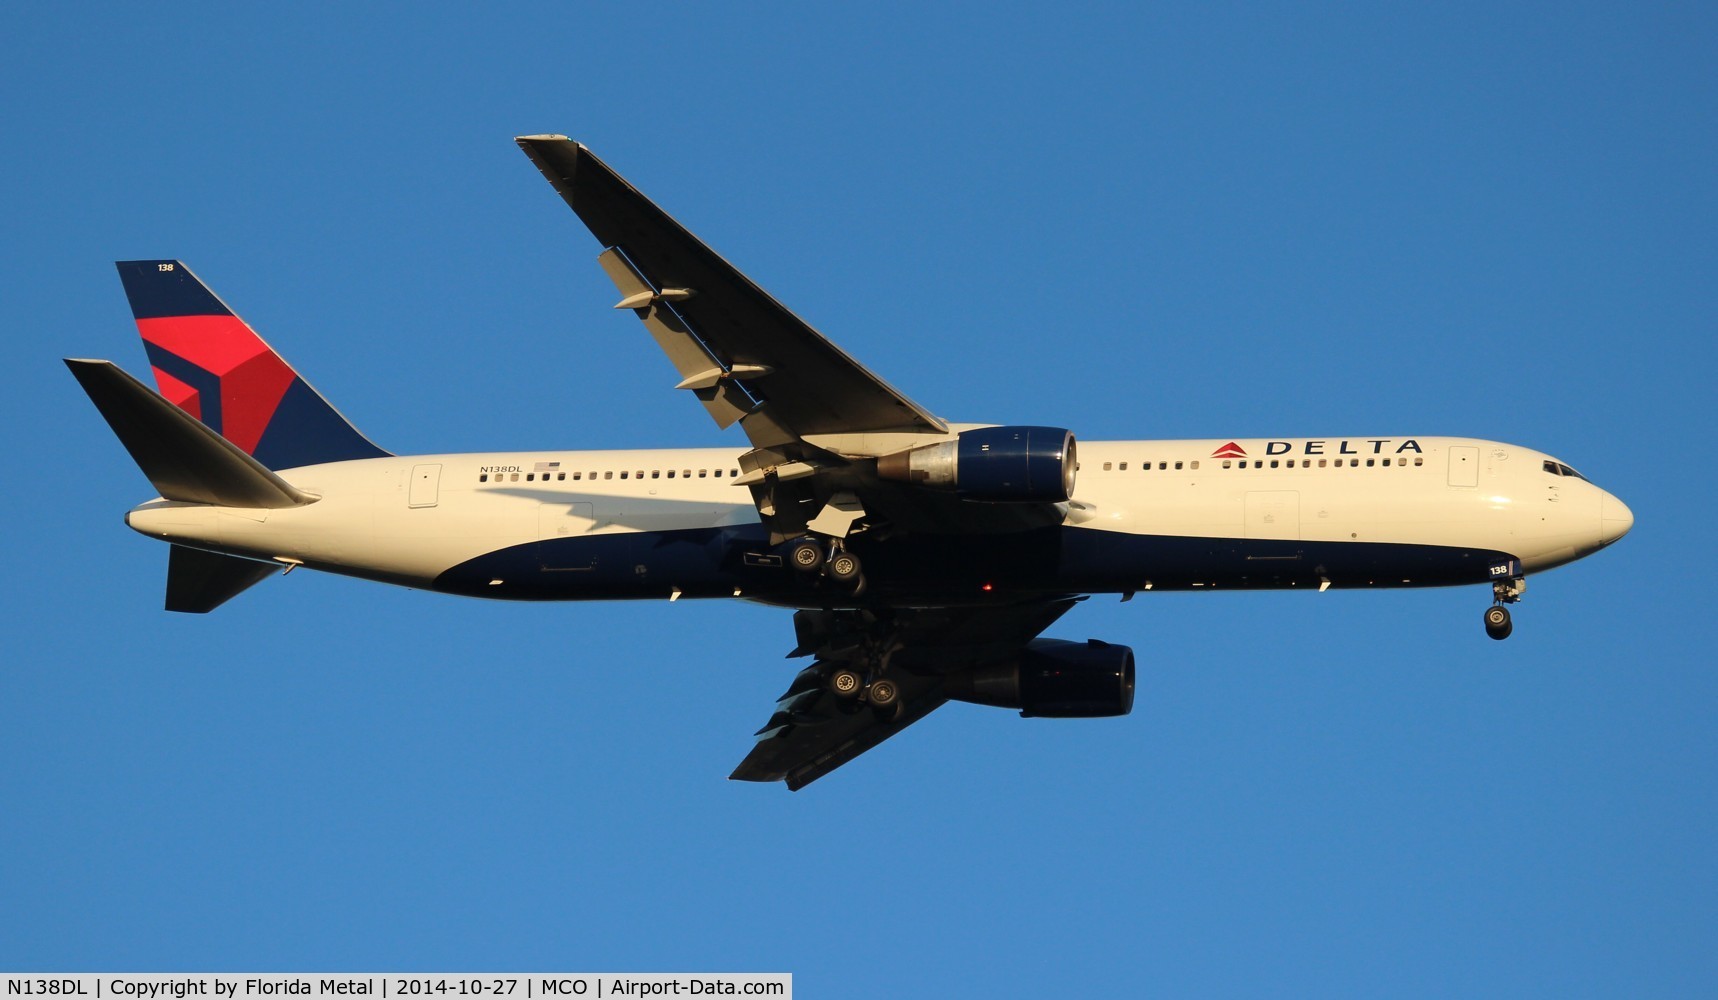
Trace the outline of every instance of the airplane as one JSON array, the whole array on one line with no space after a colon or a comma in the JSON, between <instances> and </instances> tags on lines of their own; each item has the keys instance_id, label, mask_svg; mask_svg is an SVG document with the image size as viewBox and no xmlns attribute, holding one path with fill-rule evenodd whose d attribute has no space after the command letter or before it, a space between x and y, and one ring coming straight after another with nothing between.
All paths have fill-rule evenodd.
<instances>
[{"instance_id":1,"label":"airplane","mask_svg":"<svg viewBox=\"0 0 1718 1000\"><path fill-rule=\"evenodd\" d=\"M1554 456L1488 440L1414 435L1081 441L1066 427L950 423L888 385L753 283L581 145L559 134L515 139L603 248L596 261L674 367L678 384L724 429L739 425L747 448L394 455L368 440L177 259L117 263L156 382L153 390L109 361L66 359L68 367L159 494L125 515L132 530L169 543L166 610L205 614L271 574L305 568L455 595L521 601L736 598L792 609L799 669L731 778L803 788L952 700L1013 709L1028 718L1126 716L1134 703L1135 657L1127 645L1042 638L1041 634L1088 595L1160 591L1490 586L1485 632L1506 639L1528 576L1581 559L1619 540L1634 523L1628 506Z\"/></svg>"}]
</instances>

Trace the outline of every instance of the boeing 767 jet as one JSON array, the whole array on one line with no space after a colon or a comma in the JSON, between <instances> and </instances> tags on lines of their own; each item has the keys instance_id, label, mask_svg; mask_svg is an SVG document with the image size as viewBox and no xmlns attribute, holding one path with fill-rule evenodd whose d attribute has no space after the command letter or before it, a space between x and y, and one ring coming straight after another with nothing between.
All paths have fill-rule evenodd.
<instances>
[{"instance_id":1,"label":"boeing 767 jet","mask_svg":"<svg viewBox=\"0 0 1718 1000\"><path fill-rule=\"evenodd\" d=\"M1026 717L1125 716L1134 703L1135 659L1127 645L1040 637L1084 596L1148 591L1488 586L1485 632L1504 639L1528 576L1598 552L1632 527L1630 509L1557 458L1510 443L1415 434L1078 442L1070 428L953 423L889 386L735 269L581 145L556 134L516 141L602 246L596 261L675 369L675 388L698 402L721 429L737 426L746 443L731 448L394 455L361 434L178 260L125 261L117 265L153 370L153 390L108 361L67 360L72 372L160 495L126 514L133 530L170 543L166 608L206 613L271 574L300 567L465 596L528 601L737 598L794 609L793 655L806 658L731 778L804 787L953 699L1019 710Z\"/></svg>"}]
</instances>

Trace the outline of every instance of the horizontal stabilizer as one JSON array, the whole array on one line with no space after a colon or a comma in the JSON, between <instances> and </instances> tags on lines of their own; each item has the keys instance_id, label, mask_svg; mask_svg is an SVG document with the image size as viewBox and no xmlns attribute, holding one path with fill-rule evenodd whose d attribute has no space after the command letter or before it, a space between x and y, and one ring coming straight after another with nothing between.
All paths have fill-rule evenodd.
<instances>
[{"instance_id":1,"label":"horizontal stabilizer","mask_svg":"<svg viewBox=\"0 0 1718 1000\"><path fill-rule=\"evenodd\" d=\"M299 491L243 451L109 361L66 359L66 364L134 460L164 499L245 508L289 508L314 502L317 498Z\"/></svg>"},{"instance_id":2,"label":"horizontal stabilizer","mask_svg":"<svg viewBox=\"0 0 1718 1000\"><path fill-rule=\"evenodd\" d=\"M257 583L280 570L280 564L261 562L173 544L170 554L165 604L165 610L186 613L207 613Z\"/></svg>"}]
</instances>

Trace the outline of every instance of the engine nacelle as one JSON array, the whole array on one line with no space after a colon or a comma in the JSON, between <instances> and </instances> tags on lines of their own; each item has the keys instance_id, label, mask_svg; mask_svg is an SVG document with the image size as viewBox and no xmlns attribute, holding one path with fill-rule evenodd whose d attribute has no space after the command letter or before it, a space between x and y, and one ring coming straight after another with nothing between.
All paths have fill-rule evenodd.
<instances>
[{"instance_id":1,"label":"engine nacelle","mask_svg":"<svg viewBox=\"0 0 1718 1000\"><path fill-rule=\"evenodd\" d=\"M1000 426L963 431L955 439L880 457L877 468L880 477L935 489L952 490L971 500L1065 502L1073 493L1077 463L1075 437L1067 429L1030 426Z\"/></svg>"},{"instance_id":2,"label":"engine nacelle","mask_svg":"<svg viewBox=\"0 0 1718 1000\"><path fill-rule=\"evenodd\" d=\"M1092 640L1082 643L1051 639L1036 639L1027 645L1018 659L957 674L947 677L943 693L955 700L1021 710L1022 717L1106 717L1127 715L1132 709L1135 687L1135 658L1130 647Z\"/></svg>"}]
</instances>

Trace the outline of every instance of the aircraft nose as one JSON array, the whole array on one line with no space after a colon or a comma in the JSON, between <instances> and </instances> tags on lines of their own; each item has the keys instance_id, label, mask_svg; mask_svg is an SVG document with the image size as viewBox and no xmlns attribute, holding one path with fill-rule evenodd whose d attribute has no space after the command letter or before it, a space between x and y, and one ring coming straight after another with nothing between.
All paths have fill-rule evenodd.
<instances>
[{"instance_id":1,"label":"aircraft nose","mask_svg":"<svg viewBox=\"0 0 1718 1000\"><path fill-rule=\"evenodd\" d=\"M1624 536L1632 527L1634 520L1631 510L1615 496L1605 492L1602 500L1600 512L1600 532L1602 544L1609 545Z\"/></svg>"}]
</instances>

